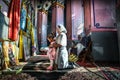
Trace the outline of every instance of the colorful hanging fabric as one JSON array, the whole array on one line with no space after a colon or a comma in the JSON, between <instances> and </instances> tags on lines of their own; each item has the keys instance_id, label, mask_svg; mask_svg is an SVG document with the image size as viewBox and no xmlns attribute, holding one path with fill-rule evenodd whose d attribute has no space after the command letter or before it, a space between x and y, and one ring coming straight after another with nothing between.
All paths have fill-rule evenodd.
<instances>
[{"instance_id":1,"label":"colorful hanging fabric","mask_svg":"<svg viewBox=\"0 0 120 80\"><path fill-rule=\"evenodd\" d=\"M20 20L20 28L25 31L26 23L26 19L27 13L25 4L22 5Z\"/></svg>"},{"instance_id":2,"label":"colorful hanging fabric","mask_svg":"<svg viewBox=\"0 0 120 80\"><path fill-rule=\"evenodd\" d=\"M34 38L34 29L32 24L31 36L32 46L32 54L33 56L37 54L35 53L36 51L36 45L34 41L35 41Z\"/></svg>"},{"instance_id":3,"label":"colorful hanging fabric","mask_svg":"<svg viewBox=\"0 0 120 80\"><path fill-rule=\"evenodd\" d=\"M8 28L9 22L9 18L2 14L4 13L0 12L0 40L8 40Z\"/></svg>"},{"instance_id":4,"label":"colorful hanging fabric","mask_svg":"<svg viewBox=\"0 0 120 80\"><path fill-rule=\"evenodd\" d=\"M5 69L9 68L10 64L9 65L9 61L8 48L8 44L10 44L6 41L4 42L3 43L3 53L5 64Z\"/></svg>"},{"instance_id":5,"label":"colorful hanging fabric","mask_svg":"<svg viewBox=\"0 0 120 80\"><path fill-rule=\"evenodd\" d=\"M8 53L9 57L9 61L11 66L15 66L16 64L16 62L14 54L13 44L9 43Z\"/></svg>"},{"instance_id":6,"label":"colorful hanging fabric","mask_svg":"<svg viewBox=\"0 0 120 80\"><path fill-rule=\"evenodd\" d=\"M21 29L20 31L20 35L19 40L19 59L23 59L23 35L22 37L23 33Z\"/></svg>"},{"instance_id":7,"label":"colorful hanging fabric","mask_svg":"<svg viewBox=\"0 0 120 80\"><path fill-rule=\"evenodd\" d=\"M8 15L9 19L10 19L9 24L9 31L8 38L11 40L17 40L18 39L18 35L20 23L20 0L11 0L11 2Z\"/></svg>"},{"instance_id":8,"label":"colorful hanging fabric","mask_svg":"<svg viewBox=\"0 0 120 80\"><path fill-rule=\"evenodd\" d=\"M30 33L31 31L30 35L31 34L32 46L34 46L34 31L32 23L31 25L32 27Z\"/></svg>"},{"instance_id":9,"label":"colorful hanging fabric","mask_svg":"<svg viewBox=\"0 0 120 80\"><path fill-rule=\"evenodd\" d=\"M16 46L16 42L11 42L12 45L12 49L15 60L17 66L19 63L18 56L19 52L19 48Z\"/></svg>"},{"instance_id":10,"label":"colorful hanging fabric","mask_svg":"<svg viewBox=\"0 0 120 80\"><path fill-rule=\"evenodd\" d=\"M15 44L14 47L15 53L16 65L19 65L19 46L18 48Z\"/></svg>"},{"instance_id":11,"label":"colorful hanging fabric","mask_svg":"<svg viewBox=\"0 0 120 80\"><path fill-rule=\"evenodd\" d=\"M32 24L31 26L31 23L30 16L28 14L27 19L27 33L30 34Z\"/></svg>"},{"instance_id":12,"label":"colorful hanging fabric","mask_svg":"<svg viewBox=\"0 0 120 80\"><path fill-rule=\"evenodd\" d=\"M32 46L34 46L34 30L33 25L30 19L30 16L28 14L27 19L27 33L30 34L32 43Z\"/></svg>"}]
</instances>

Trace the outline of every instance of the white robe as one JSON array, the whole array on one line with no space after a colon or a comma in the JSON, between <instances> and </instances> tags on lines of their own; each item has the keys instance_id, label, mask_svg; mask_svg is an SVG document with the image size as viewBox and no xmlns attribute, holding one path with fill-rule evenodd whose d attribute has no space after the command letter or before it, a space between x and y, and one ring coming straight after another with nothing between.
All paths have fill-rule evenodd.
<instances>
[{"instance_id":1,"label":"white robe","mask_svg":"<svg viewBox=\"0 0 120 80\"><path fill-rule=\"evenodd\" d=\"M59 34L56 38L56 43L61 45L62 46L57 48L56 58L56 62L58 66L58 69L63 69L68 67L68 54L66 46L67 46L67 38L65 33L63 33Z\"/></svg>"}]
</instances>

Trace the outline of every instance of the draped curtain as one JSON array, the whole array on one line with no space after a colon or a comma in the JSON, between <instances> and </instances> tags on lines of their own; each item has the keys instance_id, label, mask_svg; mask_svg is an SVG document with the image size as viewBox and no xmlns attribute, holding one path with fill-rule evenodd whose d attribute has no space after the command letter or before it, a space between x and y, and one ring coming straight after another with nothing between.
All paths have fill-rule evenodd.
<instances>
[{"instance_id":1,"label":"draped curtain","mask_svg":"<svg viewBox=\"0 0 120 80\"><path fill-rule=\"evenodd\" d=\"M8 16L10 20L9 25L9 32L8 37L10 40L14 40L14 41L18 39L18 33L20 25L20 0L11 0L11 3L10 3Z\"/></svg>"}]
</instances>

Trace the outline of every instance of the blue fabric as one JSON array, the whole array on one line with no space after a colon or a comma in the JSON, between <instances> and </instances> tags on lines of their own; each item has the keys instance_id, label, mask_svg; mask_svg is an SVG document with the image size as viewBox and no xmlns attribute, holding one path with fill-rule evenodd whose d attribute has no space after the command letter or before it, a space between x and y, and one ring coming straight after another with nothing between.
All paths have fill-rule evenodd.
<instances>
[{"instance_id":1,"label":"blue fabric","mask_svg":"<svg viewBox=\"0 0 120 80\"><path fill-rule=\"evenodd\" d=\"M20 28L23 30L25 30L26 24L26 15L27 13L25 8L22 8L21 12L20 21Z\"/></svg>"}]
</instances>

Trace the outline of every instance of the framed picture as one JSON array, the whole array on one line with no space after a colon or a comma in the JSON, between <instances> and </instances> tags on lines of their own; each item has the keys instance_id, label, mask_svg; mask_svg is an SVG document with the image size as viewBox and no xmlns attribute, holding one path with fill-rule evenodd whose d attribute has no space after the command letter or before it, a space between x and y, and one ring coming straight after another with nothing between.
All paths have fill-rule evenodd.
<instances>
[{"instance_id":1,"label":"framed picture","mask_svg":"<svg viewBox=\"0 0 120 80\"><path fill-rule=\"evenodd\" d=\"M92 0L93 6L93 13L94 17L93 15L94 21L94 26L99 29L101 28L108 29L115 29L117 26L115 17L116 15L116 10L115 12L116 4L116 0Z\"/></svg>"}]
</instances>

